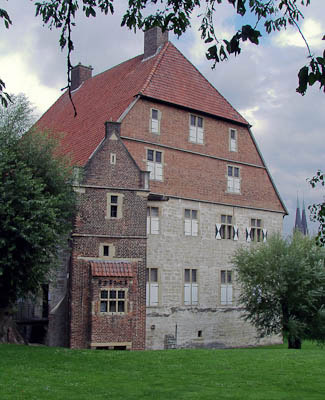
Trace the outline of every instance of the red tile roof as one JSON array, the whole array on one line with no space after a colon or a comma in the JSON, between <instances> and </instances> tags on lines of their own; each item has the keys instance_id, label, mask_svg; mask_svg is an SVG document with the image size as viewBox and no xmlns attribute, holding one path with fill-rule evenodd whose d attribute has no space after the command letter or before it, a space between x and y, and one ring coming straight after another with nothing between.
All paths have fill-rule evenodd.
<instances>
[{"instance_id":1,"label":"red tile roof","mask_svg":"<svg viewBox=\"0 0 325 400\"><path fill-rule=\"evenodd\" d=\"M157 55L146 60L142 61L142 55L129 60L85 81L72 95L78 114L75 118L67 92L63 94L41 118L37 124L40 129L49 129L57 133L62 133L60 151L71 156L71 164L83 167L104 136L104 122L109 120L116 121L132 102L137 95L142 95L213 115L241 123L247 124L247 122L170 42L167 42Z\"/></svg>"},{"instance_id":2,"label":"red tile roof","mask_svg":"<svg viewBox=\"0 0 325 400\"><path fill-rule=\"evenodd\" d=\"M132 263L128 262L123 262L101 261L91 261L90 264L91 268L92 276L103 277L132 277L133 275L132 267Z\"/></svg>"}]
</instances>

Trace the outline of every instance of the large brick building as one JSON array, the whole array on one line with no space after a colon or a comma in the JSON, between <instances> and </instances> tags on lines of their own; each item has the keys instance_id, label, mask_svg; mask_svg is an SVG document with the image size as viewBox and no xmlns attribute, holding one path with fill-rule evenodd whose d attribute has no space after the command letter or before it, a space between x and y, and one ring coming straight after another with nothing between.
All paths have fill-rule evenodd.
<instances>
[{"instance_id":1,"label":"large brick building","mask_svg":"<svg viewBox=\"0 0 325 400\"><path fill-rule=\"evenodd\" d=\"M256 344L255 330L240 318L241 311L236 302L238 291L230 260L235 249L239 246L267 240L267 235L282 230L282 220L286 211L257 146L248 123L168 40L168 34L154 28L145 33L144 53L92 78L92 68L79 64L72 72L72 95L78 114L75 118L68 95L64 93L39 121L39 127L61 133L61 152L69 154L75 169L75 189L78 193L79 209L73 234L71 257L62 268L60 284L52 288L49 336L49 344L64 344L66 339L71 347L150 349L181 347L219 347ZM67 271L69 279L62 279Z\"/></svg>"}]
</instances>

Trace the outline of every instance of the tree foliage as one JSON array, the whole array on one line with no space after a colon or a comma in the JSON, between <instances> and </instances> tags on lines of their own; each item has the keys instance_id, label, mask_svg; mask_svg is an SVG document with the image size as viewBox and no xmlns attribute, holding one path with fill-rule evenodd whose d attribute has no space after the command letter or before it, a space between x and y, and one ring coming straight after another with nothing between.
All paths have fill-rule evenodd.
<instances>
[{"instance_id":1,"label":"tree foliage","mask_svg":"<svg viewBox=\"0 0 325 400\"><path fill-rule=\"evenodd\" d=\"M298 74L299 84L296 91L304 96L308 87L318 83L321 89L325 90L325 49L322 54L316 55L312 53L299 25L300 21L303 17L303 9L309 5L311 0L207 0L203 2L199 0L148 0L129 0L127 9L122 19L121 25L136 30L137 28L145 30L153 26L160 26L164 30L170 30L179 36L187 30L193 16L197 14L200 19L200 29L202 40L210 45L206 54L207 58L213 62L213 67L219 62L227 59L231 55L241 54L243 42L250 42L258 46L263 29L267 34L285 29L289 25L295 26L306 44L309 62L301 68ZM36 9L36 15L41 17L44 24L52 28L60 29L61 33L59 42L61 49L67 48L67 64L68 82L67 87L70 94L72 65L70 56L74 48L72 37L72 31L75 24L76 15L81 11L86 17L96 17L98 11L107 14L114 14L113 0L44 0L40 1L34 0ZM235 15L242 17L243 25L229 38L221 38L214 24L214 18L218 7L223 3L227 3L233 8ZM9 99L8 93L4 92L5 86L4 82L0 80L0 97L2 104L6 105ZM12 22L8 14L4 9L0 9L0 16L3 20L6 28L9 28Z\"/></svg>"},{"instance_id":2,"label":"tree foliage","mask_svg":"<svg viewBox=\"0 0 325 400\"><path fill-rule=\"evenodd\" d=\"M317 243L321 246L325 246L325 202L321 202L323 203L313 204L308 207L310 211L311 215L311 220L319 223L318 234L316 238ZM314 188L319 185L325 187L325 174L319 170L314 177L309 180L310 185Z\"/></svg>"},{"instance_id":3,"label":"tree foliage","mask_svg":"<svg viewBox=\"0 0 325 400\"><path fill-rule=\"evenodd\" d=\"M72 187L66 183L70 175L69 170L62 161L54 157L56 143L45 134L31 130L21 138L22 131L29 125L32 111L26 98L21 97L14 99L15 103L0 114L0 222L0 311L4 309L10 309L17 299L37 292L41 284L49 280L51 269L57 265L58 259L58 252L72 227L75 203Z\"/></svg>"},{"instance_id":4,"label":"tree foliage","mask_svg":"<svg viewBox=\"0 0 325 400\"><path fill-rule=\"evenodd\" d=\"M240 248L235 254L233 260L239 284L241 288L240 303L245 307L244 318L255 326L260 337L273 334L281 334L288 339L289 348L300 348L302 340L308 339L325 342L325 255L324 249L317 246L314 240L296 233L291 239L284 239L277 235L270 238L267 243L248 248Z\"/></svg>"}]
</instances>

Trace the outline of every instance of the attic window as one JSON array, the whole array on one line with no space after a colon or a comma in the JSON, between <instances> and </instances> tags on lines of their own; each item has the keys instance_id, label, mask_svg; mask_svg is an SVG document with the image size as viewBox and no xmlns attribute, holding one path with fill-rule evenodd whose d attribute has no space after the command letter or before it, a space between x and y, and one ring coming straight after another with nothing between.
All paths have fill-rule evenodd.
<instances>
[{"instance_id":1,"label":"attic window","mask_svg":"<svg viewBox=\"0 0 325 400\"><path fill-rule=\"evenodd\" d=\"M116 154L114 153L110 153L110 163L111 165L115 165L116 163Z\"/></svg>"},{"instance_id":2,"label":"attic window","mask_svg":"<svg viewBox=\"0 0 325 400\"><path fill-rule=\"evenodd\" d=\"M237 132L237 130L235 129L230 129L229 132L229 150L233 152L237 152L238 150Z\"/></svg>"},{"instance_id":3,"label":"attic window","mask_svg":"<svg viewBox=\"0 0 325 400\"><path fill-rule=\"evenodd\" d=\"M189 141L194 143L203 144L204 142L204 133L203 122L203 118L195 115L190 114L190 119L189 140Z\"/></svg>"},{"instance_id":4,"label":"attic window","mask_svg":"<svg viewBox=\"0 0 325 400\"><path fill-rule=\"evenodd\" d=\"M160 134L160 125L161 113L159 110L151 108L150 128L151 132L156 134Z\"/></svg>"}]
</instances>

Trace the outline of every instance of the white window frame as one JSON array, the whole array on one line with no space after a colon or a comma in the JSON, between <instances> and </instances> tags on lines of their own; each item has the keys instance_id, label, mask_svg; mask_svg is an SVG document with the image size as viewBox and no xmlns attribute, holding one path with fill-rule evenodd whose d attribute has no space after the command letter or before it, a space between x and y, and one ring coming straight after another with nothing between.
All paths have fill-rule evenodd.
<instances>
[{"instance_id":1,"label":"white window frame","mask_svg":"<svg viewBox=\"0 0 325 400\"><path fill-rule=\"evenodd\" d=\"M185 236L198 236L198 225L199 227L198 218L198 210L192 209L184 209L184 232Z\"/></svg>"},{"instance_id":2,"label":"white window frame","mask_svg":"<svg viewBox=\"0 0 325 400\"><path fill-rule=\"evenodd\" d=\"M163 181L163 152L158 150L147 148L146 151L146 159L147 169L150 173L150 180L161 181Z\"/></svg>"},{"instance_id":3,"label":"white window frame","mask_svg":"<svg viewBox=\"0 0 325 400\"><path fill-rule=\"evenodd\" d=\"M228 306L233 305L233 271L229 269L225 269L220 271L220 304L223 306Z\"/></svg>"},{"instance_id":4,"label":"white window frame","mask_svg":"<svg viewBox=\"0 0 325 400\"><path fill-rule=\"evenodd\" d=\"M159 207L153 206L148 206L147 209L147 234L150 235L148 234L156 235L160 233L160 211Z\"/></svg>"},{"instance_id":5,"label":"white window frame","mask_svg":"<svg viewBox=\"0 0 325 400\"><path fill-rule=\"evenodd\" d=\"M233 128L229 128L229 151L234 152L238 152L238 134L237 130Z\"/></svg>"},{"instance_id":6,"label":"white window frame","mask_svg":"<svg viewBox=\"0 0 325 400\"><path fill-rule=\"evenodd\" d=\"M128 289L122 288L104 287L106 288L101 288L99 294L99 312L100 314L109 315L122 315L127 314L127 299ZM118 311L119 303L123 303L124 308L123 311ZM110 311L111 307L111 303L116 303L115 306L115 311ZM124 296L123 298L119 298L119 292L124 292ZM111 292L116 292L116 293L115 297L111 297ZM103 295L104 292L107 292L107 297L104 298ZM105 302L106 306L106 310L103 310L103 306Z\"/></svg>"},{"instance_id":7,"label":"white window frame","mask_svg":"<svg viewBox=\"0 0 325 400\"><path fill-rule=\"evenodd\" d=\"M161 113L158 109L152 108L150 110L150 131L151 133L159 135L160 133L160 129ZM158 117L156 118L153 117Z\"/></svg>"},{"instance_id":8,"label":"white window frame","mask_svg":"<svg viewBox=\"0 0 325 400\"><path fill-rule=\"evenodd\" d=\"M229 193L240 194L241 192L241 182L240 171L240 167L239 167L232 165L227 165L227 176L226 174L227 180L227 192Z\"/></svg>"},{"instance_id":9,"label":"white window frame","mask_svg":"<svg viewBox=\"0 0 325 400\"><path fill-rule=\"evenodd\" d=\"M198 271L197 269L189 268L185 268L184 271L184 284L183 299L184 305L193 306L198 305Z\"/></svg>"},{"instance_id":10,"label":"white window frame","mask_svg":"<svg viewBox=\"0 0 325 400\"><path fill-rule=\"evenodd\" d=\"M154 307L159 306L159 269L157 268L152 268L150 267L146 269L146 307Z\"/></svg>"},{"instance_id":11,"label":"white window frame","mask_svg":"<svg viewBox=\"0 0 325 400\"><path fill-rule=\"evenodd\" d=\"M200 144L204 144L204 121L203 117L197 115L191 114L189 116L189 142L194 143Z\"/></svg>"}]
</instances>

